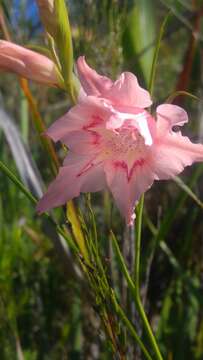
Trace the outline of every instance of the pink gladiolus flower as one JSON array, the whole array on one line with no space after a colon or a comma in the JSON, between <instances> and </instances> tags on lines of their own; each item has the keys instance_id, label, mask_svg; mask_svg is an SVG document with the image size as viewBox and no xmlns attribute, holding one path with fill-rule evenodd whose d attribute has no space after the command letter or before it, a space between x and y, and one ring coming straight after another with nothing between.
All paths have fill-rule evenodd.
<instances>
[{"instance_id":1,"label":"pink gladiolus flower","mask_svg":"<svg viewBox=\"0 0 203 360\"><path fill-rule=\"evenodd\" d=\"M126 219L127 224L131 224L133 220L134 207L142 194L149 189L155 180L169 179L182 172L185 167L195 162L203 160L203 144L194 144L186 137L182 136L181 132L175 132L172 128L176 125L181 126L188 121L187 113L180 107L170 104L165 104L158 106L155 118L145 109L151 105L150 93L140 87L136 78L131 72L125 72L114 82L107 78L99 75L87 65L84 58L80 57L77 63L78 74L84 91L79 98L79 102L65 115L51 126L47 133L54 141L60 141L68 146L69 152L56 179L49 187L47 192L39 202L38 209L40 213L63 204L73 198L79 196L80 192L95 192L105 188L109 188L120 211Z\"/></svg>"},{"instance_id":2,"label":"pink gladiolus flower","mask_svg":"<svg viewBox=\"0 0 203 360\"><path fill-rule=\"evenodd\" d=\"M4 40L0 40L0 70L16 73L17 74L28 79L51 86L60 86L59 76L55 65L50 59L45 56L25 48Z\"/></svg>"}]
</instances>

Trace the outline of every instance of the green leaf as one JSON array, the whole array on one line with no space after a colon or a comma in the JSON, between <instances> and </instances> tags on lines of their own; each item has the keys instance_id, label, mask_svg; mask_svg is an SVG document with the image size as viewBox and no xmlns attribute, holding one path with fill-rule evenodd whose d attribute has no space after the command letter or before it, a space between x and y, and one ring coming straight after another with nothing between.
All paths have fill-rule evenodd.
<instances>
[{"instance_id":1,"label":"green leaf","mask_svg":"<svg viewBox=\"0 0 203 360\"><path fill-rule=\"evenodd\" d=\"M11 172L7 166L3 163L0 160L0 170L18 187L31 202L35 204L37 203L37 199L35 198L34 197L18 179L13 172Z\"/></svg>"},{"instance_id":2,"label":"green leaf","mask_svg":"<svg viewBox=\"0 0 203 360\"><path fill-rule=\"evenodd\" d=\"M187 184L184 183L184 182L180 177L176 176L177 177L173 177L175 178L173 179L176 183L183 191L187 193L187 195L195 201L197 205L203 209L203 203L196 195Z\"/></svg>"},{"instance_id":3,"label":"green leaf","mask_svg":"<svg viewBox=\"0 0 203 360\"><path fill-rule=\"evenodd\" d=\"M79 247L80 251L87 263L88 261L88 254L85 243L85 240L81 226L80 220L79 220L77 212L73 202L71 201L70 200L67 204L67 207L66 216L71 225L73 234L78 247Z\"/></svg>"},{"instance_id":4,"label":"green leaf","mask_svg":"<svg viewBox=\"0 0 203 360\"><path fill-rule=\"evenodd\" d=\"M170 15L170 11L165 17L162 23L158 36L158 38L156 42L156 46L154 52L151 69L150 73L149 84L148 86L151 97L153 94L153 89L155 80L156 70L158 59L159 52L163 35Z\"/></svg>"},{"instance_id":5,"label":"green leaf","mask_svg":"<svg viewBox=\"0 0 203 360\"><path fill-rule=\"evenodd\" d=\"M128 65L132 71L136 72L136 75L140 71L142 77L146 85L149 83L150 76L154 51L155 46L153 45L155 41L156 37L156 20L154 2L153 0L138 0L128 15L127 24L123 37L123 47L124 57Z\"/></svg>"},{"instance_id":6,"label":"green leaf","mask_svg":"<svg viewBox=\"0 0 203 360\"><path fill-rule=\"evenodd\" d=\"M189 193L185 191L182 191L178 198L176 199L175 203L170 206L163 219L161 223L158 231L153 240L155 247L154 252L161 240L165 238L171 227L179 209L183 206L188 197ZM194 186L198 179L202 174L203 170L203 166L199 165L198 167L191 177L188 185L191 189Z\"/></svg>"},{"instance_id":7,"label":"green leaf","mask_svg":"<svg viewBox=\"0 0 203 360\"><path fill-rule=\"evenodd\" d=\"M199 101L203 101L201 99L194 95L186 91L178 90L180 91L176 91L169 96L166 100L165 102L168 103L173 103L174 99L179 96L186 96L190 97L195 100Z\"/></svg>"},{"instance_id":8,"label":"green leaf","mask_svg":"<svg viewBox=\"0 0 203 360\"><path fill-rule=\"evenodd\" d=\"M57 29L56 33L54 37L55 43L58 51L58 55L62 70L62 73L67 90L69 93L73 102L75 102L74 86L73 75L73 52L71 32L67 8L65 4L64 0L55 0L54 4L57 21Z\"/></svg>"},{"instance_id":9,"label":"green leaf","mask_svg":"<svg viewBox=\"0 0 203 360\"><path fill-rule=\"evenodd\" d=\"M136 291L135 286L127 268L125 261L121 252L116 238L112 230L110 233L110 235L112 240L114 252L115 252L119 267L123 274L127 282L129 288L133 296L136 298Z\"/></svg>"}]
</instances>

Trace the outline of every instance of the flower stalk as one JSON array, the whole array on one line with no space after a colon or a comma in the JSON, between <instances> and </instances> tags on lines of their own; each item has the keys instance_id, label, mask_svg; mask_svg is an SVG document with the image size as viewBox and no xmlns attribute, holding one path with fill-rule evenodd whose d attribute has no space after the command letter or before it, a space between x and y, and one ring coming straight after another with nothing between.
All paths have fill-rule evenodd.
<instances>
[{"instance_id":1,"label":"flower stalk","mask_svg":"<svg viewBox=\"0 0 203 360\"><path fill-rule=\"evenodd\" d=\"M128 318L120 305L115 300L115 304L117 309L117 313L120 317L122 321L125 325L132 337L138 344L143 352L144 355L147 360L152 360L152 358L137 333L134 327Z\"/></svg>"},{"instance_id":2,"label":"flower stalk","mask_svg":"<svg viewBox=\"0 0 203 360\"><path fill-rule=\"evenodd\" d=\"M134 297L137 310L143 323L144 328L149 340L157 360L163 360L163 359L158 346L150 325L145 312L140 296L140 264L141 244L142 222L143 215L144 201L144 194L143 194L138 205L137 204L136 213L136 222L135 233L136 231L135 240L135 267L134 265L135 272L134 276L135 280L134 282L135 286Z\"/></svg>"},{"instance_id":3,"label":"flower stalk","mask_svg":"<svg viewBox=\"0 0 203 360\"><path fill-rule=\"evenodd\" d=\"M138 222L139 223L137 232L139 235L136 242L135 266L136 272L136 281L133 280L126 266L125 261L121 252L117 241L115 235L111 231L111 238L113 243L113 247L116 254L120 269L124 275L128 285L128 287L133 297L137 311L142 321L151 346L151 348L155 355L157 360L163 360L162 356L159 349L147 318L141 301L139 291L140 257L141 232L142 217L142 213L144 201L144 197L142 197L140 204L138 206L139 210L137 215L139 219Z\"/></svg>"},{"instance_id":4,"label":"flower stalk","mask_svg":"<svg viewBox=\"0 0 203 360\"><path fill-rule=\"evenodd\" d=\"M142 320L145 331L147 335L153 351L155 355L157 360L163 360L162 356L150 325L148 320L141 300L140 293L140 264L141 244L142 224L144 204L144 193L143 193L138 204L136 208L136 215L135 238L135 252L134 275L134 297L137 310L139 315ZM158 56L164 31L170 15L170 11L165 17L160 30L157 41L152 62L152 65L148 88L151 96L153 95L153 91L155 79L156 71L156 67L158 59Z\"/></svg>"}]
</instances>

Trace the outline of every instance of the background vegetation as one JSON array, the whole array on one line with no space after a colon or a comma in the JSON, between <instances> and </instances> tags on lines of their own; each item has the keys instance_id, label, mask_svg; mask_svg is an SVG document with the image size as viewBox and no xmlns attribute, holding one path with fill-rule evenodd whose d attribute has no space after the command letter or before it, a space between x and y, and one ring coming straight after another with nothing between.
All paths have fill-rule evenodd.
<instances>
[{"instance_id":1,"label":"background vegetation","mask_svg":"<svg viewBox=\"0 0 203 360\"><path fill-rule=\"evenodd\" d=\"M103 333L92 293L86 289L86 285L67 246L57 247L55 230L46 219L37 216L33 205L0 171L0 356L1 360L72 359L112 359L112 350ZM203 227L202 222L203 168L201 164L186 170L181 178L190 186L184 189L182 185L172 181L155 184L146 196L142 251L142 273L141 290L147 311L165 359L172 360L203 360L203 294L202 290L203 270ZM123 69L132 71L136 74L144 86L148 86L153 53L162 22L170 9L170 15L161 44L154 91L154 105L164 101L175 91L188 91L203 99L203 1L181 0L120 0L68 1L75 53L75 57L85 54L87 61L99 72L115 78ZM38 198L52 177L48 159L41 146L34 128L28 105L16 76L0 73L0 159L12 169ZM97 222L98 240L102 245L105 268L111 281L120 292L122 304L136 322L136 314L130 303L125 282L117 268L108 230L113 229L119 241L130 269L132 251L129 233L125 230L123 222L108 193L92 195L93 211ZM34 0L27 1L1 0L0 38L4 38L5 33L2 29L2 14L14 42L25 45L43 45L45 40ZM37 85L30 84L40 112L47 126L69 109L70 105L65 93ZM173 100L187 109L191 120L185 131L195 141L203 141L203 103L187 96L178 96ZM126 343L128 359L134 359L131 337L124 334L122 341ZM89 199L83 195L77 202L85 217ZM55 214L60 222L65 221L59 209ZM64 151L58 145L57 149L60 159L64 157ZM29 171L30 167L35 170L32 175ZM137 350L136 360L141 356ZM137 323L141 335L141 325Z\"/></svg>"}]
</instances>

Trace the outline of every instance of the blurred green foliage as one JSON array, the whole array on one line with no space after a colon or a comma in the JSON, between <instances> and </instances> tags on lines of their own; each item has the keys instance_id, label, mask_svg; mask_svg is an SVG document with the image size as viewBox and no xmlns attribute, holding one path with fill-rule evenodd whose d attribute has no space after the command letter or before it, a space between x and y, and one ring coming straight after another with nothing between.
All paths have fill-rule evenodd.
<instances>
[{"instance_id":1,"label":"blurred green foliage","mask_svg":"<svg viewBox=\"0 0 203 360\"><path fill-rule=\"evenodd\" d=\"M37 216L32 205L4 175L0 172L0 358L4 360L69 359L112 359L112 348L105 340L96 308L92 309L90 304L94 304L91 293L73 277L66 263L56 251L53 244L56 236L47 221ZM133 1L122 0L68 1L72 29L75 58L85 53L87 61L97 70L114 78L124 69L134 71L143 84L148 85L153 53L161 23L170 9L171 15L161 46L155 82L154 104L163 101L176 90L187 90L202 98L203 94L203 70L202 66L203 24L201 1L175 0L160 1L156 0ZM155 185L146 195L146 209L142 251L142 286L143 300L147 294L146 307L165 359L172 360L203 360L203 314L202 271L203 238L202 209L172 181ZM130 269L131 265L130 255L132 250L120 216L111 201L109 194L92 195L93 210L97 222L98 240L102 245L104 264L111 282L121 294L122 302L134 322L134 311L130 303L130 295L126 293L125 283L116 267L108 231L113 229L122 247ZM17 81L12 75L1 74L0 85L3 107L13 116L27 147L31 149L32 155L47 184L51 179L51 173L47 161L34 130L28 108ZM44 33L26 15L26 1L19 1L19 5L23 10L15 23L14 1L1 1L14 42L21 44L44 44ZM37 85L30 85L47 126L70 107L65 94L57 90L49 90ZM181 97L177 101L185 106L190 115L191 122L186 131L195 139L203 141L203 103ZM183 178L199 198L203 200L202 167L197 165L186 171ZM0 159L17 173L17 169L4 134L0 132ZM134 359L131 350L133 340L120 333L127 350L127 358ZM89 200L83 196L78 202L83 217L90 222L86 215ZM62 214L57 212L57 218L64 222ZM65 154L57 148L60 158ZM95 229L88 229L93 235ZM196 36L191 35L194 29Z\"/></svg>"}]
</instances>

